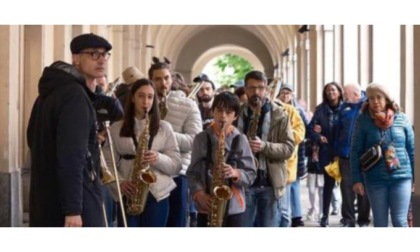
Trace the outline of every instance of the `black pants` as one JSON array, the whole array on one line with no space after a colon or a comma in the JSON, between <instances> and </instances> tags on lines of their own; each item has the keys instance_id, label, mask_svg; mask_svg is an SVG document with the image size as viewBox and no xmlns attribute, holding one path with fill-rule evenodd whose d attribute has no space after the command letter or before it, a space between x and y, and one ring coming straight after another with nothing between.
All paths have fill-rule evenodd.
<instances>
[{"instance_id":1,"label":"black pants","mask_svg":"<svg viewBox=\"0 0 420 252\"><path fill-rule=\"evenodd\" d=\"M243 222L243 213L239 213L241 214L236 214L228 216L226 222L226 224L222 226L224 227L244 227ZM208 214L198 213L197 218L197 227L208 227Z\"/></svg>"},{"instance_id":2,"label":"black pants","mask_svg":"<svg viewBox=\"0 0 420 252\"><path fill-rule=\"evenodd\" d=\"M335 186L335 179L330 176L325 172L324 173L324 178L323 197L323 217L328 217L329 215L330 206L333 192L333 190Z\"/></svg>"},{"instance_id":3,"label":"black pants","mask_svg":"<svg viewBox=\"0 0 420 252\"><path fill-rule=\"evenodd\" d=\"M340 171L342 178L340 186L342 197L342 214L343 220L345 224L355 225L355 208L354 204L356 196L352 189L353 185L352 178L352 173L349 161L349 159L344 158L340 158L339 162L340 166ZM357 213L358 211L357 220L358 225L369 224L370 208L370 204L367 195L361 196L357 194Z\"/></svg>"}]
</instances>

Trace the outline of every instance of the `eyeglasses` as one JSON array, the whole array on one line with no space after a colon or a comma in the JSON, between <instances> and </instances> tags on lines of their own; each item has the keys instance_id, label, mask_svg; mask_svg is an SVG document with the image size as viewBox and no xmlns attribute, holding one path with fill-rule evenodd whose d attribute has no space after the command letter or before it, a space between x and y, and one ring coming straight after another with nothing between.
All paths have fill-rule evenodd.
<instances>
[{"instance_id":1,"label":"eyeglasses","mask_svg":"<svg viewBox=\"0 0 420 252\"><path fill-rule=\"evenodd\" d=\"M266 89L266 86L250 86L246 87L246 89L252 91L259 90L261 91Z\"/></svg>"},{"instance_id":2,"label":"eyeglasses","mask_svg":"<svg viewBox=\"0 0 420 252\"><path fill-rule=\"evenodd\" d=\"M101 56L106 60L110 59L111 53L107 52L101 52L103 53L96 51L93 52L80 52L80 54L89 54L93 60L98 60L100 57Z\"/></svg>"}]
</instances>

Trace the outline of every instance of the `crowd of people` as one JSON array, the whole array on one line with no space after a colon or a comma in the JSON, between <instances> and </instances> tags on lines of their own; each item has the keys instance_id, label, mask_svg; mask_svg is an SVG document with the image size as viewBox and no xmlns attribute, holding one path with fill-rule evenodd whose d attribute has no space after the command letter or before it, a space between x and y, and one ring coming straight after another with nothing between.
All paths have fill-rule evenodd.
<instances>
[{"instance_id":1,"label":"crowd of people","mask_svg":"<svg viewBox=\"0 0 420 252\"><path fill-rule=\"evenodd\" d=\"M253 70L244 75L244 84L231 91L217 90L213 81L204 73L192 79L195 85L191 88L180 73L174 72L168 59L154 58L146 76L133 65L122 72L123 83L107 83L106 69L112 46L105 38L91 33L77 36L71 42L72 64L58 61L45 68L39 82L39 95L33 107L27 131L27 140L31 156L30 227L101 227L105 226L152 227L298 227L305 226L305 220L317 220L321 227L328 227L330 214L341 215L341 225L345 227L388 226L389 215L394 227L407 227L414 168L414 135L412 125L395 102L385 84L371 83L364 92L358 84L350 83L343 86L335 82L327 83L323 89L323 99L312 114L306 106L305 101L296 99L292 85L268 78L264 72ZM371 155L369 151L374 145L379 145L382 153L369 168L362 170L361 156ZM304 179L307 183L310 205L305 215L301 205L301 183ZM325 172L324 167L337 160L339 168L342 179L338 181ZM103 183L104 170L109 170L113 179ZM277 83L279 91L276 95L270 83Z\"/></svg>"}]
</instances>

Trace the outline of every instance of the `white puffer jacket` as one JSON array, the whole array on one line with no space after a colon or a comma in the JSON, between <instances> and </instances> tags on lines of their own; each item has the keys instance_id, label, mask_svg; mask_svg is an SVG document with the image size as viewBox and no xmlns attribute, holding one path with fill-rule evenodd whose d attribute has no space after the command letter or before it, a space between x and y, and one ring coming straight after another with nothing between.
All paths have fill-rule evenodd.
<instances>
[{"instance_id":1,"label":"white puffer jacket","mask_svg":"<svg viewBox=\"0 0 420 252\"><path fill-rule=\"evenodd\" d=\"M182 168L179 174L185 175L191 159L191 154L193 142L194 137L200 132L202 131L202 122L200 113L197 104L192 100L186 97L185 93L182 91L171 91L167 98L167 103L169 110L164 120L170 123L174 131L181 154Z\"/></svg>"},{"instance_id":2,"label":"white puffer jacket","mask_svg":"<svg viewBox=\"0 0 420 252\"><path fill-rule=\"evenodd\" d=\"M157 134L154 138L151 149L158 153L157 162L150 169L155 172L157 179L156 183L150 184L150 191L157 201L159 201L169 196L170 192L176 187L176 185L172 178L178 174L181 168L181 161L179 149L174 133L170 124L162 120ZM129 180L133 169L134 159L129 160L121 158L122 155L136 155L136 149L132 137L120 137L120 131L123 121L118 121L111 126L111 134L114 145L114 152L117 164L117 168L120 181ZM145 119L141 120L136 120L135 130L137 140L143 131L145 124ZM108 167L112 167L109 144L107 143L104 147L104 154ZM117 187L115 183L110 185L111 194L115 201L119 201L117 191ZM109 170L113 173L113 169Z\"/></svg>"}]
</instances>

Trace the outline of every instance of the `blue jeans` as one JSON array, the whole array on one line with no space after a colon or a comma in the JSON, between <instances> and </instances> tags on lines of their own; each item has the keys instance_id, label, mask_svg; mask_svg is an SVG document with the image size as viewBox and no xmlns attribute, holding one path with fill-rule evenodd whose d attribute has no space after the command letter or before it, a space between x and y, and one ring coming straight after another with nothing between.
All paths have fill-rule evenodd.
<instances>
[{"instance_id":1,"label":"blue jeans","mask_svg":"<svg viewBox=\"0 0 420 252\"><path fill-rule=\"evenodd\" d=\"M408 221L407 219L411 195L412 179L401 179L403 180L383 181L376 183L366 183L366 189L371 205L373 216L374 227L388 227L389 212L390 212L392 223L394 227L408 227Z\"/></svg>"},{"instance_id":2,"label":"blue jeans","mask_svg":"<svg viewBox=\"0 0 420 252\"><path fill-rule=\"evenodd\" d=\"M299 177L298 179L297 177L296 181L291 184L290 198L291 218L302 217L301 204L300 182L300 181Z\"/></svg>"},{"instance_id":3,"label":"blue jeans","mask_svg":"<svg viewBox=\"0 0 420 252\"><path fill-rule=\"evenodd\" d=\"M278 202L274 195L274 191L272 187L250 187L245 191L246 205L246 210L243 216L244 218L243 223L245 227L278 227Z\"/></svg>"},{"instance_id":4,"label":"blue jeans","mask_svg":"<svg viewBox=\"0 0 420 252\"><path fill-rule=\"evenodd\" d=\"M136 216L126 214L127 224L128 227L165 227L168 219L169 207L169 200L170 199L166 198L158 202L157 202L153 195L149 192L145 208L143 212L139 215L134 215ZM118 203L118 226L123 228L124 224L122 217L121 208Z\"/></svg>"},{"instance_id":5,"label":"blue jeans","mask_svg":"<svg viewBox=\"0 0 420 252\"><path fill-rule=\"evenodd\" d=\"M106 185L102 185L102 190L104 203L104 207L105 207L107 223L108 227L113 227L114 217L116 211L115 203L110 193L109 187Z\"/></svg>"},{"instance_id":6,"label":"blue jeans","mask_svg":"<svg viewBox=\"0 0 420 252\"><path fill-rule=\"evenodd\" d=\"M291 197L291 184L290 184L286 186L286 192L282 197L278 199L279 215L279 227L289 227L291 222L291 211L290 207Z\"/></svg>"},{"instance_id":7,"label":"blue jeans","mask_svg":"<svg viewBox=\"0 0 420 252\"><path fill-rule=\"evenodd\" d=\"M169 216L167 224L167 227L186 227L187 223L187 217L188 195L188 188L187 179L185 175L178 175L180 176L173 178L177 186L170 194L169 199L169 206L170 204L169 212Z\"/></svg>"}]
</instances>

